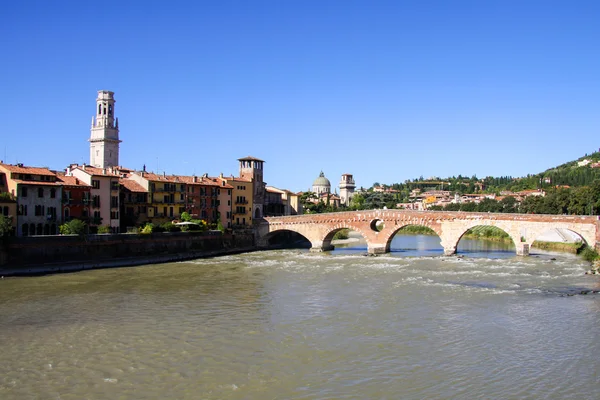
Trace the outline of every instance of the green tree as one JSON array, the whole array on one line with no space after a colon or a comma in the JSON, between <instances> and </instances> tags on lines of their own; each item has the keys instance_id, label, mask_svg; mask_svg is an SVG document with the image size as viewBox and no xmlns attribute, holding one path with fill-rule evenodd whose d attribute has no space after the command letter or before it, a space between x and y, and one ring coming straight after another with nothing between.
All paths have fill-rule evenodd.
<instances>
[{"instance_id":1,"label":"green tree","mask_svg":"<svg viewBox=\"0 0 600 400\"><path fill-rule=\"evenodd\" d=\"M12 225L12 219L9 217L5 217L7 216L0 215L0 237L5 237L12 236L14 232Z\"/></svg>"},{"instance_id":2,"label":"green tree","mask_svg":"<svg viewBox=\"0 0 600 400\"><path fill-rule=\"evenodd\" d=\"M191 215L187 212L183 212L182 214L181 212L181 220L185 222L188 222L192 220L192 219Z\"/></svg>"}]
</instances>

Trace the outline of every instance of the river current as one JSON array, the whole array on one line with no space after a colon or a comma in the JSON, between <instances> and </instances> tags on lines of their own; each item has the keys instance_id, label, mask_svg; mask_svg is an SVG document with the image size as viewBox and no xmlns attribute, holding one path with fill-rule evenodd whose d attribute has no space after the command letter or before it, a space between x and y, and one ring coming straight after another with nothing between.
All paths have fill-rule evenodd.
<instances>
[{"instance_id":1,"label":"river current","mask_svg":"<svg viewBox=\"0 0 600 400\"><path fill-rule=\"evenodd\" d=\"M516 257L513 250L498 244L461 240L458 257L443 257L437 237L397 235L388 256L365 257L366 246L356 242L327 253L310 253L306 250L283 250L260 252L166 264L0 280L0 399L463 399L598 399L600 390L600 295L588 291L600 290L600 277L583 274L590 265L571 255L535 251L531 257Z\"/></svg>"}]
</instances>

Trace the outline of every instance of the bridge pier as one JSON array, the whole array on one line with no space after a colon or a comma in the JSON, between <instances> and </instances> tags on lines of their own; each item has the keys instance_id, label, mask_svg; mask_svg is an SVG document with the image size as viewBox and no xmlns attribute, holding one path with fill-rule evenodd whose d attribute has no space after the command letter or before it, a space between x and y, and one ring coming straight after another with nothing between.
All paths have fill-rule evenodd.
<instances>
[{"instance_id":1,"label":"bridge pier","mask_svg":"<svg viewBox=\"0 0 600 400\"><path fill-rule=\"evenodd\" d=\"M450 256L456 254L456 246L445 246L444 249L444 255L446 256Z\"/></svg>"},{"instance_id":2,"label":"bridge pier","mask_svg":"<svg viewBox=\"0 0 600 400\"><path fill-rule=\"evenodd\" d=\"M530 245L528 243L524 243L518 242L520 243L516 243L516 254L519 256L529 256Z\"/></svg>"},{"instance_id":3,"label":"bridge pier","mask_svg":"<svg viewBox=\"0 0 600 400\"><path fill-rule=\"evenodd\" d=\"M326 243L322 241L313 241L315 242L311 242L311 245L310 252L318 252L329 251L334 250L334 246L330 243Z\"/></svg>"},{"instance_id":4,"label":"bridge pier","mask_svg":"<svg viewBox=\"0 0 600 400\"><path fill-rule=\"evenodd\" d=\"M384 243L383 245L379 244L372 244L368 246L368 254L383 254L387 253L386 245Z\"/></svg>"}]
</instances>

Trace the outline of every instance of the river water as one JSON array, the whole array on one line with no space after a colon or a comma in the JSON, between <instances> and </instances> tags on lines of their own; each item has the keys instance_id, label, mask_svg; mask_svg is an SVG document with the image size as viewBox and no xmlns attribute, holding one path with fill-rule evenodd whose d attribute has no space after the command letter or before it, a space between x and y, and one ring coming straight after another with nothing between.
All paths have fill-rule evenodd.
<instances>
[{"instance_id":1,"label":"river water","mask_svg":"<svg viewBox=\"0 0 600 400\"><path fill-rule=\"evenodd\" d=\"M178 263L0 280L0 399L483 399L598 399L600 387L600 295L580 292L599 289L599 276L583 275L588 265L571 255L544 253L521 259L502 245L462 240L458 257L443 257L436 237L397 235L388 256L365 257L366 245L357 242L328 253L310 253L304 249L260 252Z\"/></svg>"}]
</instances>

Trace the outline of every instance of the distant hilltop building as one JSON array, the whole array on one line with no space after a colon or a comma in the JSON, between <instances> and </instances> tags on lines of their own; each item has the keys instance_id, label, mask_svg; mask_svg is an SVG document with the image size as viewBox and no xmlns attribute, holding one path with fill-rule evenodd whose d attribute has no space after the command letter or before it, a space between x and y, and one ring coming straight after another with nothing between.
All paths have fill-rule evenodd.
<instances>
[{"instance_id":1,"label":"distant hilltop building","mask_svg":"<svg viewBox=\"0 0 600 400\"><path fill-rule=\"evenodd\" d=\"M115 107L114 92L103 90L99 90L96 102L96 109L97 113L95 117L92 117L90 143L90 165L94 167L103 168L118 166L119 164L119 135L118 118L115 118Z\"/></svg>"},{"instance_id":2,"label":"distant hilltop building","mask_svg":"<svg viewBox=\"0 0 600 400\"><path fill-rule=\"evenodd\" d=\"M313 192L318 195L316 196L320 196L323 194L327 194L331 193L331 185L330 181L326 178L323 172L324 171L321 171L319 176L313 183L312 188L312 192Z\"/></svg>"},{"instance_id":3,"label":"distant hilltop building","mask_svg":"<svg viewBox=\"0 0 600 400\"><path fill-rule=\"evenodd\" d=\"M352 174L342 174L340 184L339 183L340 191L340 203L349 206L350 202L354 194L355 188L355 183Z\"/></svg>"}]
</instances>

